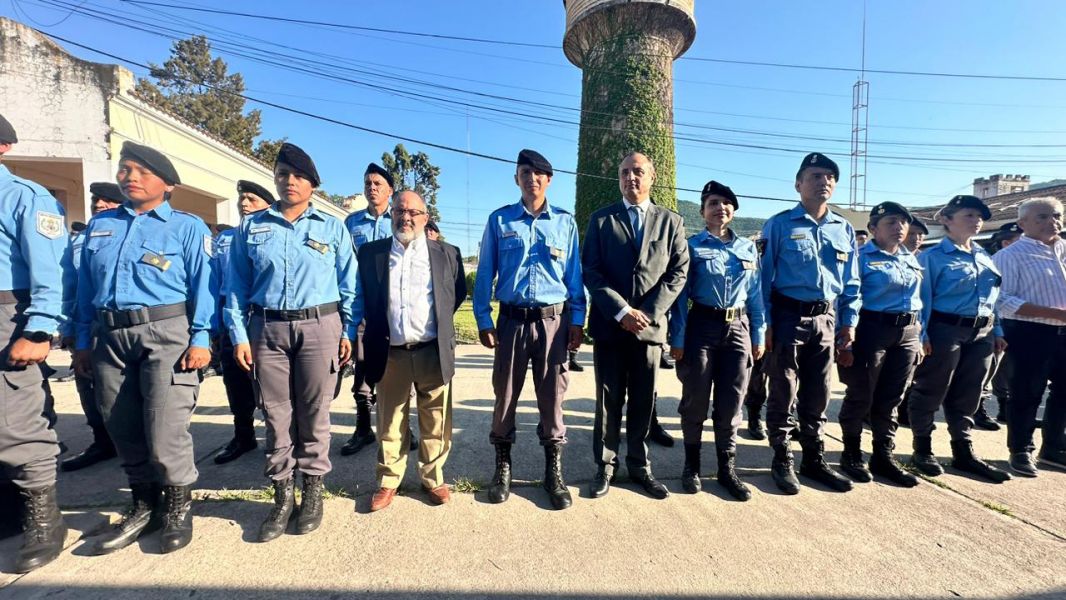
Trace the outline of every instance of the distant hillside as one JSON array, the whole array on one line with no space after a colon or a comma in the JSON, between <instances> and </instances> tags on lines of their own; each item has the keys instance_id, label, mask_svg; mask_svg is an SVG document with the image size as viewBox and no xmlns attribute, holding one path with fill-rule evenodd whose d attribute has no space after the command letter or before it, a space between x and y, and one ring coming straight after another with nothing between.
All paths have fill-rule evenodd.
<instances>
[{"instance_id":1,"label":"distant hillside","mask_svg":"<svg viewBox=\"0 0 1066 600\"><path fill-rule=\"evenodd\" d=\"M678 211L684 219L687 233L692 235L704 229L704 223L699 204L688 201L678 201ZM746 237L761 232L765 219L759 218L735 217L730 226L737 235Z\"/></svg>"}]
</instances>

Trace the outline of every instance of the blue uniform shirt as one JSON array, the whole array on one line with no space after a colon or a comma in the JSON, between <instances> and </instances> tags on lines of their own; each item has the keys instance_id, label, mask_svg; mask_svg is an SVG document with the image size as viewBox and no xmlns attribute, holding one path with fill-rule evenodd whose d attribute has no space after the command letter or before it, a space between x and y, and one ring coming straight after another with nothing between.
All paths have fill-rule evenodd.
<instances>
[{"instance_id":1,"label":"blue uniform shirt","mask_svg":"<svg viewBox=\"0 0 1066 600\"><path fill-rule=\"evenodd\" d=\"M70 241L71 247L72 264L75 271L80 269L81 256L80 256L86 239L84 230L75 235Z\"/></svg>"},{"instance_id":2,"label":"blue uniform shirt","mask_svg":"<svg viewBox=\"0 0 1066 600\"><path fill-rule=\"evenodd\" d=\"M377 217L371 216L367 209L356 211L345 218L344 225L351 237L356 250L366 243L386 238L392 236L392 219L390 210L387 206L385 211Z\"/></svg>"},{"instance_id":3,"label":"blue uniform shirt","mask_svg":"<svg viewBox=\"0 0 1066 600\"><path fill-rule=\"evenodd\" d=\"M569 301L572 325L583 326L587 309L581 270L577 225L571 213L546 203L538 217L534 218L520 202L496 209L490 216L482 240L473 298L473 309L479 331L493 328L490 302L495 278L495 297L502 303L526 307L551 305Z\"/></svg>"},{"instance_id":4,"label":"blue uniform shirt","mask_svg":"<svg viewBox=\"0 0 1066 600\"><path fill-rule=\"evenodd\" d=\"M874 241L870 240L859 249L859 259L861 283L862 308L873 311L891 313L902 313L918 311L922 309L922 303L920 291L923 272L917 258L901 245L895 255L889 254L878 247Z\"/></svg>"},{"instance_id":5,"label":"blue uniform shirt","mask_svg":"<svg viewBox=\"0 0 1066 600\"><path fill-rule=\"evenodd\" d=\"M917 259L926 272L921 285L923 341L927 339L929 318L933 310L967 317L990 316L995 318L994 335L1001 337L1002 333L995 305L997 301L1002 278L991 257L976 243L972 244L973 252L968 252L958 247L946 236L940 243L923 251Z\"/></svg>"},{"instance_id":6,"label":"blue uniform shirt","mask_svg":"<svg viewBox=\"0 0 1066 600\"><path fill-rule=\"evenodd\" d=\"M355 340L355 325L352 321L357 265L350 235L341 222L333 217L316 210L312 204L291 224L274 206L244 218L234 235L225 282L227 296L224 320L234 344L248 343L245 316L252 304L272 310L303 309L338 301L344 329L344 337Z\"/></svg>"},{"instance_id":7,"label":"blue uniform shirt","mask_svg":"<svg viewBox=\"0 0 1066 600\"><path fill-rule=\"evenodd\" d=\"M214 239L214 250L212 258L212 293L219 299L220 307L212 324L212 331L216 333L222 332L222 309L225 305L227 292L225 288L226 278L233 241L237 228L232 228L219 233Z\"/></svg>"},{"instance_id":8,"label":"blue uniform shirt","mask_svg":"<svg viewBox=\"0 0 1066 600\"><path fill-rule=\"evenodd\" d=\"M199 217L173 209L167 200L152 210L138 215L128 202L119 207L99 213L92 218L87 226L78 276L76 334L76 349L90 349L92 324L97 309L126 310L181 303L188 303L192 347L209 348L209 333L216 310L216 299L211 292L212 277L210 259L213 242L206 225Z\"/></svg>"},{"instance_id":9,"label":"blue uniform shirt","mask_svg":"<svg viewBox=\"0 0 1066 600\"><path fill-rule=\"evenodd\" d=\"M68 325L73 307L74 276L69 237L66 231L63 208L49 192L37 183L12 175L5 165L0 165L0 291L27 290L30 294L30 304L22 314L28 319L24 330L69 335Z\"/></svg>"},{"instance_id":10,"label":"blue uniform shirt","mask_svg":"<svg viewBox=\"0 0 1066 600\"><path fill-rule=\"evenodd\" d=\"M739 237L731 231L732 239L727 243L705 230L688 238L690 262L687 281L671 310L669 324L670 347L683 348L688 314L688 303L690 299L702 305L724 309L744 304L748 314L753 345L763 345L765 338L765 314L758 270L758 254L756 246L751 240Z\"/></svg>"},{"instance_id":11,"label":"blue uniform shirt","mask_svg":"<svg viewBox=\"0 0 1066 600\"><path fill-rule=\"evenodd\" d=\"M820 223L808 215L802 204L798 203L796 207L773 216L764 225L763 233L766 243L762 264L762 286L767 324L771 326L771 296L774 291L794 299L806 302L821 301L836 302L838 324L844 326L856 326L860 306L859 291L860 286L854 244L854 230L847 221L829 210Z\"/></svg>"}]
</instances>

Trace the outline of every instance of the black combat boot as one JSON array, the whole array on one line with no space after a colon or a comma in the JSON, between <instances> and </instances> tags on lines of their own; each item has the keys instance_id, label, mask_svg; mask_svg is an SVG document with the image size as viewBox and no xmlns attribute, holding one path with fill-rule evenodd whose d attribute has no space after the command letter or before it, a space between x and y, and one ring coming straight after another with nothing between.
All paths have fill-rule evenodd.
<instances>
[{"instance_id":1,"label":"black combat boot","mask_svg":"<svg viewBox=\"0 0 1066 600\"><path fill-rule=\"evenodd\" d=\"M131 484L132 502L126 509L118 522L112 525L95 544L93 548L94 554L101 555L110 553L121 549L131 544L142 535L154 532L162 527L162 522L157 513L160 503L160 489L158 485L147 483Z\"/></svg>"},{"instance_id":2,"label":"black combat boot","mask_svg":"<svg viewBox=\"0 0 1066 600\"><path fill-rule=\"evenodd\" d=\"M294 480L292 476L284 480L272 482L274 494L274 507L261 525L258 538L259 542L269 542L281 536L285 531L293 513L295 503L294 488Z\"/></svg>"},{"instance_id":3,"label":"black combat boot","mask_svg":"<svg viewBox=\"0 0 1066 600\"><path fill-rule=\"evenodd\" d=\"M684 452L685 456L683 469L681 477L681 482L683 491L690 494L697 494L702 488L700 477L701 459L701 443L684 443Z\"/></svg>"},{"instance_id":4,"label":"black combat boot","mask_svg":"<svg viewBox=\"0 0 1066 600\"><path fill-rule=\"evenodd\" d=\"M573 372L583 372L584 368L578 361L578 351L569 351L569 370Z\"/></svg>"},{"instance_id":5,"label":"black combat boot","mask_svg":"<svg viewBox=\"0 0 1066 600\"><path fill-rule=\"evenodd\" d=\"M68 530L56 501L55 483L45 488L32 490L20 490L24 504L23 509L24 539L16 557L15 568L16 573L27 573L54 560L62 551Z\"/></svg>"},{"instance_id":6,"label":"black combat boot","mask_svg":"<svg viewBox=\"0 0 1066 600\"><path fill-rule=\"evenodd\" d=\"M550 444L544 446L545 458L545 472L543 486L547 492L552 505L555 510L562 510L572 506L572 497L563 479L562 473L561 444Z\"/></svg>"},{"instance_id":7,"label":"black combat boot","mask_svg":"<svg viewBox=\"0 0 1066 600\"><path fill-rule=\"evenodd\" d=\"M840 467L844 472L857 481L862 482L868 482L872 481L872 477L863 458L861 450L861 436L844 436L844 450L841 455L840 462Z\"/></svg>"},{"instance_id":8,"label":"black combat boot","mask_svg":"<svg viewBox=\"0 0 1066 600\"><path fill-rule=\"evenodd\" d=\"M303 475L303 486L295 533L299 535L310 533L320 526L323 515L323 504L324 482L323 476Z\"/></svg>"},{"instance_id":9,"label":"black combat boot","mask_svg":"<svg viewBox=\"0 0 1066 600\"><path fill-rule=\"evenodd\" d=\"M781 444L777 444L772 446L774 453L772 464L772 477L779 490L788 495L794 495L799 493L800 489L800 485L794 470L794 459L787 441Z\"/></svg>"},{"instance_id":10,"label":"black combat boot","mask_svg":"<svg viewBox=\"0 0 1066 600\"><path fill-rule=\"evenodd\" d=\"M990 465L974 455L971 440L951 441L953 458L952 465L955 469L977 475L994 483L1002 483L1012 479L1011 474Z\"/></svg>"},{"instance_id":11,"label":"black combat boot","mask_svg":"<svg viewBox=\"0 0 1066 600\"><path fill-rule=\"evenodd\" d=\"M503 503L509 498L511 481L511 444L502 444L495 444L496 462L496 469L488 493L490 503Z\"/></svg>"},{"instance_id":12,"label":"black combat boot","mask_svg":"<svg viewBox=\"0 0 1066 600\"><path fill-rule=\"evenodd\" d=\"M748 421L747 430L752 439L757 440L764 440L766 437L766 431L762 421L759 409L750 408L748 411Z\"/></svg>"},{"instance_id":13,"label":"black combat boot","mask_svg":"<svg viewBox=\"0 0 1066 600\"><path fill-rule=\"evenodd\" d=\"M913 452L911 460L911 465L916 468L922 473L928 476L934 477L943 474L943 468L934 455L931 446L931 436L915 436L913 439Z\"/></svg>"},{"instance_id":14,"label":"black combat boot","mask_svg":"<svg viewBox=\"0 0 1066 600\"><path fill-rule=\"evenodd\" d=\"M871 473L904 487L916 487L919 482L917 477L903 469L893 456L894 440L889 439L885 440L874 440L873 445L874 450L869 463L869 468Z\"/></svg>"},{"instance_id":15,"label":"black combat boot","mask_svg":"<svg viewBox=\"0 0 1066 600\"><path fill-rule=\"evenodd\" d=\"M750 490L737 476L735 470L735 453L727 451L719 451L717 454L718 468L717 473L717 482L724 487L731 496L740 501L747 501L751 499L752 495Z\"/></svg>"},{"instance_id":16,"label":"black combat boot","mask_svg":"<svg viewBox=\"0 0 1066 600\"><path fill-rule=\"evenodd\" d=\"M60 464L60 469L65 472L70 472L80 470L117 456L116 450L110 437L103 428L93 429L94 441L82 452L70 458L63 460Z\"/></svg>"},{"instance_id":17,"label":"black combat boot","mask_svg":"<svg viewBox=\"0 0 1066 600\"><path fill-rule=\"evenodd\" d=\"M352 436L341 448L341 455L346 456L353 455L365 447L372 445L376 442L376 437L371 427L370 410L370 399L362 394L356 397L356 428Z\"/></svg>"},{"instance_id":18,"label":"black combat boot","mask_svg":"<svg viewBox=\"0 0 1066 600\"><path fill-rule=\"evenodd\" d=\"M851 490L853 486L851 481L830 468L824 459L824 442L817 438L807 438L801 441L803 452L799 473L839 492L846 492Z\"/></svg>"},{"instance_id":19,"label":"black combat boot","mask_svg":"<svg viewBox=\"0 0 1066 600\"><path fill-rule=\"evenodd\" d=\"M164 523L160 541L162 553L169 553L182 549L191 542L193 535L193 529L191 509L192 501L192 488L189 484L184 486L167 486L163 488L165 514L164 515Z\"/></svg>"},{"instance_id":20,"label":"black combat boot","mask_svg":"<svg viewBox=\"0 0 1066 600\"><path fill-rule=\"evenodd\" d=\"M974 424L977 428L989 431L996 431L1000 430L1000 425L993 419L989 415L985 407L987 401L991 399L991 395L987 396L982 396L977 409L973 417Z\"/></svg>"}]
</instances>

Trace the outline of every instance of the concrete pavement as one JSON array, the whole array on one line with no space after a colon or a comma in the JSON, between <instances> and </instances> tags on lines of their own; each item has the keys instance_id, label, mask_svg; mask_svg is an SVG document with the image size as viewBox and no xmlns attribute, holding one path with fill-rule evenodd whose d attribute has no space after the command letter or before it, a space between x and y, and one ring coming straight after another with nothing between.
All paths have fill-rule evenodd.
<instances>
[{"instance_id":1,"label":"concrete pavement","mask_svg":"<svg viewBox=\"0 0 1066 600\"><path fill-rule=\"evenodd\" d=\"M520 410L514 477L522 483L505 505L489 505L484 492L453 494L453 502L440 508L429 505L419 487L412 463L402 495L385 512L365 513L373 488L373 450L342 458L337 451L351 433L354 419L351 395L347 391L334 403L334 470L327 480L332 492L322 529L307 536L286 536L267 545L253 542L259 523L270 507L263 497L262 456L254 452L229 465L215 466L209 458L230 439L231 429L220 378L206 380L192 425L200 470L194 544L176 554L159 555L157 534L109 557L88 557L79 535L98 527L126 502L125 482L116 460L60 478L60 496L72 531L68 549L54 563L26 576L9 575L19 537L0 541L0 598L250 598L305 597L324 593L337 598L637 597L776 598L823 597L846 598L1066 598L1066 473L1044 470L1039 478L991 485L952 472L912 490L877 483L861 485L846 495L807 485L798 497L778 495L768 473L770 453L765 443L742 439L738 454L739 473L756 491L751 503L734 503L710 477L695 497L680 493L681 448L652 448L653 469L675 494L665 501L652 500L629 484L619 483L605 499L588 499L585 485L595 472L591 449L593 390L590 348L581 355L589 370L573 376L566 414L570 442L564 455L565 473L576 503L568 511L552 512L539 486L544 460L535 438L536 410L528 383ZM492 407L491 354L478 346L459 347L454 394L455 445L445 472L466 491L491 479L493 455L487 440ZM61 436L75 453L89 442L72 383L54 383ZM681 436L676 409L681 387L673 371L660 371L660 416L668 430ZM1006 466L1005 432L976 432L978 454ZM839 429L830 418L827 458L835 464L841 449ZM942 427L934 437L940 457L950 456L946 431ZM713 444L704 444L704 475L714 475ZM909 430L901 429L898 454L909 454ZM842 394L834 392L834 417Z\"/></svg>"}]
</instances>

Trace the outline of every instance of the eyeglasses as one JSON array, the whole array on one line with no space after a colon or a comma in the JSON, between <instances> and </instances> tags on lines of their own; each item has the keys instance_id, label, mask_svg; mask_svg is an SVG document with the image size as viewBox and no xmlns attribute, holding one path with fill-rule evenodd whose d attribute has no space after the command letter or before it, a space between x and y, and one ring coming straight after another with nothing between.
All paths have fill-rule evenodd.
<instances>
[{"instance_id":1,"label":"eyeglasses","mask_svg":"<svg viewBox=\"0 0 1066 600\"><path fill-rule=\"evenodd\" d=\"M413 219L427 214L427 212L425 211L413 209L403 209L396 208L392 209L392 215L399 217L407 216Z\"/></svg>"}]
</instances>

